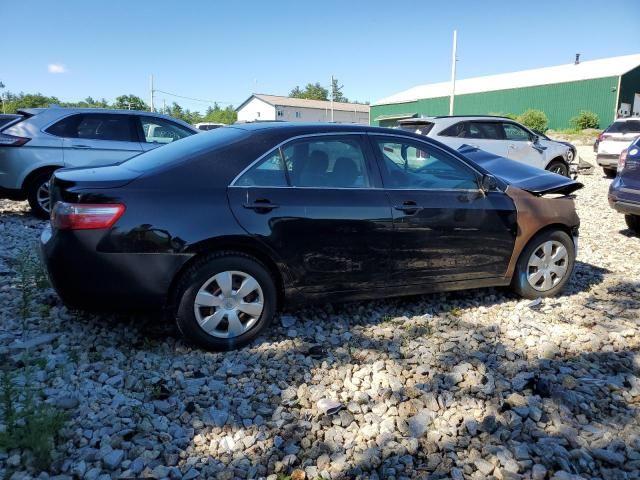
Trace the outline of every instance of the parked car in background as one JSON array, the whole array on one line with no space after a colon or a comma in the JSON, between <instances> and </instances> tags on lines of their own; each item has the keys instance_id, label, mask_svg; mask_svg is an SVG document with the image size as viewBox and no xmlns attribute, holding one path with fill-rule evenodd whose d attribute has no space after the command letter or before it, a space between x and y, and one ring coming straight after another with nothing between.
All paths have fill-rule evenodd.
<instances>
[{"instance_id":1,"label":"parked car in background","mask_svg":"<svg viewBox=\"0 0 640 480\"><path fill-rule=\"evenodd\" d=\"M223 123L205 122L195 123L194 127L199 130L206 131L213 130L222 127L226 126L227 125Z\"/></svg>"},{"instance_id":2,"label":"parked car in background","mask_svg":"<svg viewBox=\"0 0 640 480\"><path fill-rule=\"evenodd\" d=\"M621 152L617 168L617 175L615 179L611 184L609 191L608 199L610 206L619 212L624 214L628 227L636 233L640 235L640 137L638 137L629 147Z\"/></svg>"},{"instance_id":3,"label":"parked car in background","mask_svg":"<svg viewBox=\"0 0 640 480\"><path fill-rule=\"evenodd\" d=\"M640 136L640 117L628 117L626 118L619 118L600 134L597 140L597 163L603 168L605 175L611 178L616 176L618 162L621 152L629 146L633 140Z\"/></svg>"},{"instance_id":4,"label":"parked car in background","mask_svg":"<svg viewBox=\"0 0 640 480\"><path fill-rule=\"evenodd\" d=\"M5 123L0 125L0 197L16 200L28 200L34 214L43 218L48 217L50 208L49 190L48 183L53 171L62 167L99 166L121 162L141 153L199 132L188 124L177 119L156 113L126 110L87 109L51 107L23 109Z\"/></svg>"},{"instance_id":5,"label":"parked car in background","mask_svg":"<svg viewBox=\"0 0 640 480\"><path fill-rule=\"evenodd\" d=\"M571 148L565 144L541 137L526 127L508 118L489 116L438 116L434 117L405 119L398 122L401 129L412 131L436 139L449 146L456 149L465 144L471 145L494 154L566 176L575 176L578 170L577 159L575 154L570 161Z\"/></svg>"},{"instance_id":6,"label":"parked car in background","mask_svg":"<svg viewBox=\"0 0 640 480\"><path fill-rule=\"evenodd\" d=\"M583 186L573 180L478 150L460 153L432 139L400 130L343 124L271 123L236 125L192 137L116 165L99 168L58 170L51 179L53 206L50 226L42 233L41 248L52 283L62 299L70 305L95 307L168 308L186 339L208 349L232 349L247 344L269 324L278 308L310 301L341 301L510 284L522 297L533 298L554 295L563 288L573 271L579 223L571 193Z\"/></svg>"}]
</instances>

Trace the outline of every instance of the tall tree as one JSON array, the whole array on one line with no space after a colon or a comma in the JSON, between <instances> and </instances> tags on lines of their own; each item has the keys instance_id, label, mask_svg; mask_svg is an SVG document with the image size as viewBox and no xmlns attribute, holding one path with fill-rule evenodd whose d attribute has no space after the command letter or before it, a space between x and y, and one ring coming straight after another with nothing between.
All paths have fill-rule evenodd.
<instances>
[{"instance_id":1,"label":"tall tree","mask_svg":"<svg viewBox=\"0 0 640 480\"><path fill-rule=\"evenodd\" d=\"M142 110L149 110L149 108L145 102L139 97L130 93L129 95L121 95L116 98L112 108L119 109Z\"/></svg>"},{"instance_id":2,"label":"tall tree","mask_svg":"<svg viewBox=\"0 0 640 480\"><path fill-rule=\"evenodd\" d=\"M298 85L290 92L289 96L293 98L299 98L317 100L328 100L328 90L322 86L319 82L314 83L316 84L308 83L302 91Z\"/></svg>"},{"instance_id":3,"label":"tall tree","mask_svg":"<svg viewBox=\"0 0 640 480\"><path fill-rule=\"evenodd\" d=\"M337 78L333 78L331 88L333 96L333 100L337 102L348 102L349 100L343 95L342 90L344 86L345 85L340 85Z\"/></svg>"}]
</instances>

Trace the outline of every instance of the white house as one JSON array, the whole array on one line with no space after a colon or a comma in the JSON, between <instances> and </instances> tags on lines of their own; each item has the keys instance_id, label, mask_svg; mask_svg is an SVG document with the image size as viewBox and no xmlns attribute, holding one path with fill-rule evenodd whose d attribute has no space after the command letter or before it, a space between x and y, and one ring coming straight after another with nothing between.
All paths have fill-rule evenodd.
<instances>
[{"instance_id":1,"label":"white house","mask_svg":"<svg viewBox=\"0 0 640 480\"><path fill-rule=\"evenodd\" d=\"M259 94L253 94L236 109L239 122L278 120L293 122L332 122L332 103L333 105L333 123L344 123L369 124L369 105L294 98L282 96Z\"/></svg>"}]
</instances>

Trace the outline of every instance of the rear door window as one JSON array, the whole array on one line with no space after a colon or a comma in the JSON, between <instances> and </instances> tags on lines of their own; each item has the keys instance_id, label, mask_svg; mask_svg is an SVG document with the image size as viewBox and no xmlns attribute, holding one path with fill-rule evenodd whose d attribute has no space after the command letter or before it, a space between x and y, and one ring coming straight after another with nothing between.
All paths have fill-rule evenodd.
<instances>
[{"instance_id":1,"label":"rear door window","mask_svg":"<svg viewBox=\"0 0 640 480\"><path fill-rule=\"evenodd\" d=\"M280 148L270 153L262 160L253 166L239 178L234 185L239 186L279 187L288 185Z\"/></svg>"},{"instance_id":2,"label":"rear door window","mask_svg":"<svg viewBox=\"0 0 640 480\"><path fill-rule=\"evenodd\" d=\"M292 186L301 187L330 188L367 188L371 186L361 139L357 136L322 136L295 141L285 146L282 150L289 178Z\"/></svg>"},{"instance_id":3,"label":"rear door window","mask_svg":"<svg viewBox=\"0 0 640 480\"><path fill-rule=\"evenodd\" d=\"M85 139L130 142L137 141L130 115L122 114L116 114L89 113L83 114L72 115L57 122L45 130L48 133L59 137Z\"/></svg>"}]
</instances>

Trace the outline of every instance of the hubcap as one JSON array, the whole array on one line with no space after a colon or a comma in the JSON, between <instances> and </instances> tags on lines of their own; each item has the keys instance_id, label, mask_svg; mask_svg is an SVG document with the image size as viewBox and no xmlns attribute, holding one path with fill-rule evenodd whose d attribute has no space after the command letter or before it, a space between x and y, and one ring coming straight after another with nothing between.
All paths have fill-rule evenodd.
<instances>
[{"instance_id":1,"label":"hubcap","mask_svg":"<svg viewBox=\"0 0 640 480\"><path fill-rule=\"evenodd\" d=\"M567 249L560 242L553 240L549 240L540 245L532 254L528 261L527 278L529 283L535 290L543 292L549 290L557 285L562 281L567 272L569 260Z\"/></svg>"},{"instance_id":2,"label":"hubcap","mask_svg":"<svg viewBox=\"0 0 640 480\"><path fill-rule=\"evenodd\" d=\"M264 301L263 292L257 280L247 273L238 271L224 271L215 275L205 282L199 290L194 300L194 312L199 325L207 334L220 338L232 338L241 335L254 326L262 314Z\"/></svg>"},{"instance_id":3,"label":"hubcap","mask_svg":"<svg viewBox=\"0 0 640 480\"><path fill-rule=\"evenodd\" d=\"M49 181L46 181L39 187L36 193L36 199L39 206L46 212L50 212L50 198Z\"/></svg>"}]
</instances>

